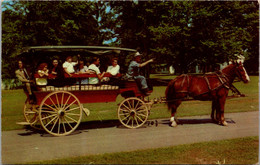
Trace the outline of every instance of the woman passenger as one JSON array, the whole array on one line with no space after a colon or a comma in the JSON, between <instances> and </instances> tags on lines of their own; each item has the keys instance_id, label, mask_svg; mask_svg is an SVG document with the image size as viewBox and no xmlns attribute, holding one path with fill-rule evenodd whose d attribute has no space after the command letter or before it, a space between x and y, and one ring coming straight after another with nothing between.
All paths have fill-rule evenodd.
<instances>
[{"instance_id":1,"label":"woman passenger","mask_svg":"<svg viewBox=\"0 0 260 165\"><path fill-rule=\"evenodd\" d=\"M52 66L49 73L50 73L51 77L50 75L51 79L49 79L48 85L50 85L58 87L64 86L64 71L63 69L59 64L57 59L54 59L52 62Z\"/></svg>"},{"instance_id":2,"label":"woman passenger","mask_svg":"<svg viewBox=\"0 0 260 165\"><path fill-rule=\"evenodd\" d=\"M47 79L49 74L47 73L49 72L47 63L41 63L38 67L38 68L37 72L39 76L40 77L36 78L36 84L39 85L47 85Z\"/></svg>"}]
</instances>

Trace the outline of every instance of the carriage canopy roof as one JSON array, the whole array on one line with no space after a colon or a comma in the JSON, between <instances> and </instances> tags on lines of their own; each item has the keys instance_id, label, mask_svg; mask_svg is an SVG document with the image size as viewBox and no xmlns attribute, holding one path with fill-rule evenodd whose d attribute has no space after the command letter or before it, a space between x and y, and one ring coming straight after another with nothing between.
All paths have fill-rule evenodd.
<instances>
[{"instance_id":1,"label":"carriage canopy roof","mask_svg":"<svg viewBox=\"0 0 260 165\"><path fill-rule=\"evenodd\" d=\"M22 51L21 56L34 55L46 55L46 53L50 55L52 55L52 54L64 56L68 54L74 54L87 55L94 56L109 55L113 55L118 54L123 51L126 52L133 53L137 51L135 49L123 48L115 47L95 46L32 46L30 47L25 47Z\"/></svg>"}]
</instances>

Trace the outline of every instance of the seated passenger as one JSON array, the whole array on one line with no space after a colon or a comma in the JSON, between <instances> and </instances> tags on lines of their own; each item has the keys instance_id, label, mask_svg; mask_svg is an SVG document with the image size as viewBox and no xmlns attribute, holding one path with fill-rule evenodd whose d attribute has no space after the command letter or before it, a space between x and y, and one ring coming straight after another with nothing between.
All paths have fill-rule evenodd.
<instances>
[{"instance_id":1,"label":"seated passenger","mask_svg":"<svg viewBox=\"0 0 260 165\"><path fill-rule=\"evenodd\" d=\"M95 57L92 59L92 64L90 65L88 69L91 70L95 71L95 72L97 76L98 77L90 77L89 80L89 84L98 84L104 76L105 72L104 71L101 75L99 68L98 67L100 63L100 62L99 58Z\"/></svg>"},{"instance_id":2,"label":"seated passenger","mask_svg":"<svg viewBox=\"0 0 260 165\"><path fill-rule=\"evenodd\" d=\"M52 75L48 82L48 85L50 85L58 87L64 86L64 73L63 69L59 64L57 59L54 59L52 62L52 66L49 73Z\"/></svg>"},{"instance_id":3,"label":"seated passenger","mask_svg":"<svg viewBox=\"0 0 260 165\"><path fill-rule=\"evenodd\" d=\"M111 66L108 66L106 73L108 73L112 76L111 78L107 77L105 77L101 80L103 81L106 81L107 82L112 79L114 79L113 77L117 75L118 73L119 75L120 67L118 64L118 60L117 58L113 58L111 61L112 66L111 64Z\"/></svg>"},{"instance_id":4,"label":"seated passenger","mask_svg":"<svg viewBox=\"0 0 260 165\"><path fill-rule=\"evenodd\" d=\"M34 81L32 80L31 79L30 74L26 68L25 69L23 63L20 59L18 62L18 65L19 69L15 71L16 76L18 79L19 80L24 84L24 90L27 94L28 92L30 103L33 103L36 99L33 93L32 94L31 83Z\"/></svg>"},{"instance_id":5,"label":"seated passenger","mask_svg":"<svg viewBox=\"0 0 260 165\"><path fill-rule=\"evenodd\" d=\"M77 70L76 74L94 74L95 72L88 69L88 68L85 64L83 60L80 60L79 63L79 68ZM88 84L88 78L84 79L82 79L81 82L81 84ZM79 82L76 83L79 84Z\"/></svg>"},{"instance_id":6,"label":"seated passenger","mask_svg":"<svg viewBox=\"0 0 260 165\"><path fill-rule=\"evenodd\" d=\"M41 63L38 68L37 71L37 72L39 76L40 77L36 78L36 84L39 85L47 85L47 79L49 74L47 73L49 72L47 63Z\"/></svg>"},{"instance_id":7,"label":"seated passenger","mask_svg":"<svg viewBox=\"0 0 260 165\"><path fill-rule=\"evenodd\" d=\"M78 64L78 60L77 62L72 62L72 58L73 57L69 56L65 59L67 60L63 63L62 67L63 66L65 72L71 77L72 77L71 73L75 73L74 66Z\"/></svg>"},{"instance_id":8,"label":"seated passenger","mask_svg":"<svg viewBox=\"0 0 260 165\"><path fill-rule=\"evenodd\" d=\"M147 92L149 91L148 86L146 80L144 76L140 75L140 68L146 66L148 63L153 62L153 59L151 59L143 63L141 63L141 54L138 52L137 52L134 57L134 59L130 64L128 68L127 74L126 74L128 78L132 78L136 80L139 84L146 95L150 94Z\"/></svg>"},{"instance_id":9,"label":"seated passenger","mask_svg":"<svg viewBox=\"0 0 260 165\"><path fill-rule=\"evenodd\" d=\"M112 64L110 67L109 65L106 72L111 74L112 76L116 76L118 73L119 75L120 67L118 64L118 59L116 58L114 58L111 60Z\"/></svg>"}]
</instances>

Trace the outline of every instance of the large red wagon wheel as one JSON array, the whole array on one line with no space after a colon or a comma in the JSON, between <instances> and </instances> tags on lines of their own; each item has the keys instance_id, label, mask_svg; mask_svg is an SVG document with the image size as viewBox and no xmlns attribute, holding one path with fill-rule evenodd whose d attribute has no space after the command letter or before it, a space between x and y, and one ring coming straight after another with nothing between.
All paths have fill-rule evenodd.
<instances>
[{"instance_id":1,"label":"large red wagon wheel","mask_svg":"<svg viewBox=\"0 0 260 165\"><path fill-rule=\"evenodd\" d=\"M33 104L31 104L30 105L29 100L28 98L25 102L23 110L23 112L26 122L30 124L30 126L36 129L42 129L41 125L39 120L38 109L37 105Z\"/></svg>"},{"instance_id":2,"label":"large red wagon wheel","mask_svg":"<svg viewBox=\"0 0 260 165\"><path fill-rule=\"evenodd\" d=\"M142 126L147 120L149 115L148 107L146 106L145 102L138 98L132 97L126 99L121 102L118 108L118 117L121 123L125 126L129 128L138 128Z\"/></svg>"},{"instance_id":3,"label":"large red wagon wheel","mask_svg":"<svg viewBox=\"0 0 260 165\"><path fill-rule=\"evenodd\" d=\"M39 119L43 128L49 133L55 136L62 136L67 135L71 133L77 128L80 123L82 116L82 107L79 100L78 99L75 95L69 92L65 91L56 91L58 92L53 92L47 95L42 101L39 108Z\"/></svg>"}]
</instances>

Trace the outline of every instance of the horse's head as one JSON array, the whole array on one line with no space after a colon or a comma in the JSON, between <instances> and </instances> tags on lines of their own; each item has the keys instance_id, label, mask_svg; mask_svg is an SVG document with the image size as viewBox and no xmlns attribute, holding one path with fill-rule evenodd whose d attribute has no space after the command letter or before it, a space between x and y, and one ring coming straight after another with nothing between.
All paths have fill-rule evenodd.
<instances>
[{"instance_id":1,"label":"horse's head","mask_svg":"<svg viewBox=\"0 0 260 165\"><path fill-rule=\"evenodd\" d=\"M245 83L247 83L251 80L250 79L243 65L243 61L239 60L235 61L234 60L233 64L235 67L235 73L237 77Z\"/></svg>"}]
</instances>

